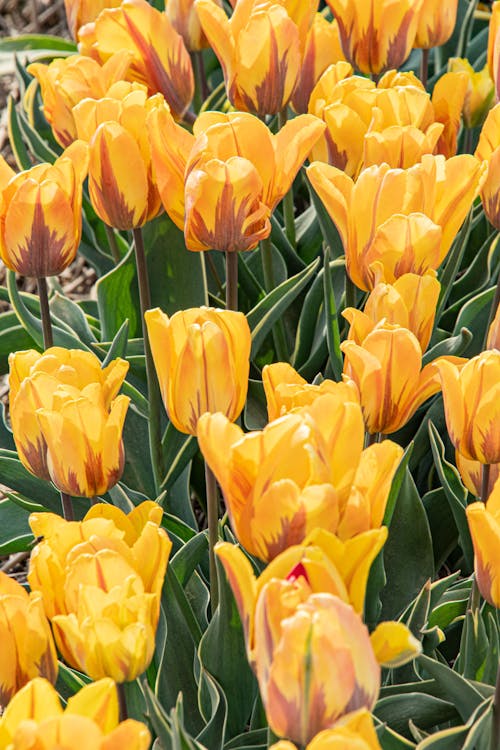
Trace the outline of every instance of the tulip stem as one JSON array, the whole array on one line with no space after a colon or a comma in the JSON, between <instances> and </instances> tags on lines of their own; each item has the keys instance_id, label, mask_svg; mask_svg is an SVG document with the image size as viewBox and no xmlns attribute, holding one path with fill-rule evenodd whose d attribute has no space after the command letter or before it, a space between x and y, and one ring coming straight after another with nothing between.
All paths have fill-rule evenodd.
<instances>
[{"instance_id":1,"label":"tulip stem","mask_svg":"<svg viewBox=\"0 0 500 750\"><path fill-rule=\"evenodd\" d=\"M151 460L156 489L158 493L162 477L162 454L160 412L161 399L159 388L155 373L154 364L145 319L145 312L151 308L151 300L144 245L141 228L134 228L133 232L136 263L139 288L141 319L144 342L149 408L149 416L148 423Z\"/></svg>"},{"instance_id":2,"label":"tulip stem","mask_svg":"<svg viewBox=\"0 0 500 750\"><path fill-rule=\"evenodd\" d=\"M210 596L211 612L213 617L218 605L218 586L217 573L214 548L218 540L218 509L217 484L215 476L205 460L206 499L207 509L208 541L209 541L209 562L210 584Z\"/></svg>"},{"instance_id":3,"label":"tulip stem","mask_svg":"<svg viewBox=\"0 0 500 750\"><path fill-rule=\"evenodd\" d=\"M472 154L473 150L473 132L472 128L466 128L464 138L464 154Z\"/></svg>"},{"instance_id":4,"label":"tulip stem","mask_svg":"<svg viewBox=\"0 0 500 750\"><path fill-rule=\"evenodd\" d=\"M420 69L420 80L425 89L427 87L428 75L429 53L430 49L422 49Z\"/></svg>"},{"instance_id":5,"label":"tulip stem","mask_svg":"<svg viewBox=\"0 0 500 750\"><path fill-rule=\"evenodd\" d=\"M46 349L53 346L53 340L52 329L48 296L47 282L45 277L38 277L37 280L40 308L40 312L42 327L44 348Z\"/></svg>"},{"instance_id":6,"label":"tulip stem","mask_svg":"<svg viewBox=\"0 0 500 750\"><path fill-rule=\"evenodd\" d=\"M500 661L499 659L496 681L495 690L492 708L492 725L490 743L491 750L497 750L500 745Z\"/></svg>"},{"instance_id":7,"label":"tulip stem","mask_svg":"<svg viewBox=\"0 0 500 750\"><path fill-rule=\"evenodd\" d=\"M356 286L352 281L346 270L345 273L345 307L356 307Z\"/></svg>"},{"instance_id":8,"label":"tulip stem","mask_svg":"<svg viewBox=\"0 0 500 750\"><path fill-rule=\"evenodd\" d=\"M116 685L119 705L119 714L120 722L126 721L128 718L128 714L126 696L124 683L117 683Z\"/></svg>"},{"instance_id":9,"label":"tulip stem","mask_svg":"<svg viewBox=\"0 0 500 750\"><path fill-rule=\"evenodd\" d=\"M110 251L116 266L120 262L121 258L115 233L112 227L104 223L104 227Z\"/></svg>"},{"instance_id":10,"label":"tulip stem","mask_svg":"<svg viewBox=\"0 0 500 750\"><path fill-rule=\"evenodd\" d=\"M230 252L226 251L225 255L226 263L226 310L238 311L238 256L237 252Z\"/></svg>"},{"instance_id":11,"label":"tulip stem","mask_svg":"<svg viewBox=\"0 0 500 750\"><path fill-rule=\"evenodd\" d=\"M482 464L481 481L481 495L480 499L484 504L487 501L489 494L490 464Z\"/></svg>"},{"instance_id":12,"label":"tulip stem","mask_svg":"<svg viewBox=\"0 0 500 750\"><path fill-rule=\"evenodd\" d=\"M74 519L72 500L70 495L61 491L60 493L63 515L64 519L68 521L73 521Z\"/></svg>"},{"instance_id":13,"label":"tulip stem","mask_svg":"<svg viewBox=\"0 0 500 750\"><path fill-rule=\"evenodd\" d=\"M296 244L295 218L294 215L294 205L293 182L289 190L283 198L282 203L285 227L285 233L291 245L295 248ZM286 107L278 114L278 128L281 130L285 125L287 121L287 112Z\"/></svg>"},{"instance_id":14,"label":"tulip stem","mask_svg":"<svg viewBox=\"0 0 500 750\"><path fill-rule=\"evenodd\" d=\"M274 290L275 286L272 252L272 247L271 238L269 237L260 241L262 267L263 271L265 291L269 293ZM276 353L279 361L288 362L288 350L283 322L282 318L279 318L273 328L272 332Z\"/></svg>"},{"instance_id":15,"label":"tulip stem","mask_svg":"<svg viewBox=\"0 0 500 750\"><path fill-rule=\"evenodd\" d=\"M196 89L201 99L200 106L206 101L210 93L207 81L202 49L191 53L196 85Z\"/></svg>"}]
</instances>

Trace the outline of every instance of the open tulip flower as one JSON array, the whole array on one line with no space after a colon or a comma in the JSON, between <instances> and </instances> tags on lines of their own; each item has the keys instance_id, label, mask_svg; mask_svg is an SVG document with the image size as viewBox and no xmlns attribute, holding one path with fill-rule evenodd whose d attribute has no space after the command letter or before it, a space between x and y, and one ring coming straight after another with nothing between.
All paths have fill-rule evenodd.
<instances>
[{"instance_id":1,"label":"open tulip flower","mask_svg":"<svg viewBox=\"0 0 500 750\"><path fill-rule=\"evenodd\" d=\"M73 750L76 746L84 750L148 750L151 739L147 726L130 718L119 724L119 707L116 687L111 679L103 679L85 686L75 695L69 698L66 707L62 708L58 694L48 681L41 678L35 678L16 694L0 719L0 746L6 750L30 750L36 747L45 750Z\"/></svg>"},{"instance_id":2,"label":"open tulip flower","mask_svg":"<svg viewBox=\"0 0 500 750\"><path fill-rule=\"evenodd\" d=\"M222 412L231 422L237 419L246 401L251 341L250 329L243 313L202 307L177 312L170 318L159 309L147 311L146 320L155 366L166 411L175 427L182 432L196 435L199 417L206 412Z\"/></svg>"},{"instance_id":3,"label":"open tulip flower","mask_svg":"<svg viewBox=\"0 0 500 750\"><path fill-rule=\"evenodd\" d=\"M497 480L486 503L482 502L473 503L467 506L466 513L473 544L475 557L474 566L477 583L481 594L493 607L500 608L500 561L498 553L500 541L500 484Z\"/></svg>"},{"instance_id":4,"label":"open tulip flower","mask_svg":"<svg viewBox=\"0 0 500 750\"><path fill-rule=\"evenodd\" d=\"M456 449L466 458L478 461L483 464L495 464L500 462L500 433L498 429L500 413L500 350L487 350L472 358L462 368L448 361L441 361L437 363L442 384L446 421L450 438Z\"/></svg>"},{"instance_id":5,"label":"open tulip flower","mask_svg":"<svg viewBox=\"0 0 500 750\"><path fill-rule=\"evenodd\" d=\"M145 0L124 0L119 7L104 10L93 23L89 23L81 28L78 34L80 54L91 57L102 64L118 51L127 50L133 54L128 76L129 80L134 80L147 86L149 95L159 93L163 95L175 117L181 120L188 108L194 93L194 78L190 58L182 38L173 27L166 14L155 9Z\"/></svg>"},{"instance_id":6,"label":"open tulip flower","mask_svg":"<svg viewBox=\"0 0 500 750\"><path fill-rule=\"evenodd\" d=\"M363 450L364 429L361 411L358 403L346 401L341 391L320 396L310 405L273 421L261 431L245 434L222 414L205 414L198 421L198 440L205 459L221 485L232 526L241 544L251 553L268 562L289 546L302 542L309 532L317 527L326 529L345 539L367 530L381 526L392 479L402 454L402 449L391 442Z\"/></svg>"},{"instance_id":7,"label":"open tulip flower","mask_svg":"<svg viewBox=\"0 0 500 750\"><path fill-rule=\"evenodd\" d=\"M30 680L38 676L45 678L54 684L58 670L56 651L49 624L45 614L41 595L37 593L28 593L17 581L0 571L0 638L2 645L2 658L0 662L0 709L4 709L15 694Z\"/></svg>"},{"instance_id":8,"label":"open tulip flower","mask_svg":"<svg viewBox=\"0 0 500 750\"><path fill-rule=\"evenodd\" d=\"M346 750L382 750L378 739L370 712L366 709L361 709L348 714L342 719L335 723L333 728L324 730L315 736L304 750ZM285 739L271 746L270 750L298 750L294 744Z\"/></svg>"},{"instance_id":9,"label":"open tulip flower","mask_svg":"<svg viewBox=\"0 0 500 750\"><path fill-rule=\"evenodd\" d=\"M159 616L160 596L171 546L167 534L159 526L162 516L162 509L153 501L146 501L127 515L112 505L94 504L82 522L68 522L52 513L32 514L30 522L35 534L43 537L43 541L35 548L30 563L29 581L32 590L41 591L47 613L52 623L57 645L67 662L96 680L108 676L119 682L133 680L147 668L154 653L156 628Z\"/></svg>"},{"instance_id":10,"label":"open tulip flower","mask_svg":"<svg viewBox=\"0 0 500 750\"><path fill-rule=\"evenodd\" d=\"M445 257L481 186L487 166L471 155L460 155L447 160L441 155L435 156L428 154L423 156L421 162L408 169L392 169L386 164L370 167L362 171L356 182L337 168L315 162L307 170L309 179L339 231L346 255L347 272L355 284L363 290L370 290L380 281L391 283L406 272L422 275L430 269L437 269ZM360 214L371 218L359 223Z\"/></svg>"},{"instance_id":11,"label":"open tulip flower","mask_svg":"<svg viewBox=\"0 0 500 750\"><path fill-rule=\"evenodd\" d=\"M82 185L87 173L88 154L86 144L76 141L52 164L39 164L28 170L16 174L0 155L0 258L8 268L23 275L38 278L60 274L74 259L80 243L82 223Z\"/></svg>"}]
</instances>

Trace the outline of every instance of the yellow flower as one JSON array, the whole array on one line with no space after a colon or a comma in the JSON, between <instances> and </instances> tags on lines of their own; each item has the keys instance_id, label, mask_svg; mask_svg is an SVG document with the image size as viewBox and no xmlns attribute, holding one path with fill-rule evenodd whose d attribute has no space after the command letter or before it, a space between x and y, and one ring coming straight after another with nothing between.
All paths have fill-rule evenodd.
<instances>
[{"instance_id":1,"label":"yellow flower","mask_svg":"<svg viewBox=\"0 0 500 750\"><path fill-rule=\"evenodd\" d=\"M493 2L491 9L491 15L489 25L489 29L487 55L487 63L490 75L495 84L496 96L496 100L499 100L500 73L500 47L499 43L500 25L500 2Z\"/></svg>"},{"instance_id":2,"label":"yellow flower","mask_svg":"<svg viewBox=\"0 0 500 750\"><path fill-rule=\"evenodd\" d=\"M39 593L28 593L21 585L4 573L0 571L0 638L2 645L2 658L0 666L0 707L4 709L14 695L31 679L38 676L44 677L54 684L58 669L56 652L49 624L45 615L42 599Z\"/></svg>"},{"instance_id":3,"label":"yellow flower","mask_svg":"<svg viewBox=\"0 0 500 750\"><path fill-rule=\"evenodd\" d=\"M329 393L316 398L312 404L271 422L263 431L246 434L221 414L205 415L198 421L198 439L203 455L221 485L232 526L241 544L251 553L263 560L270 560L291 545L300 543L316 526L331 531L344 540L364 531L381 526L392 479L402 453L401 448L390 442L363 450L364 428L359 404L346 400L340 388L335 394Z\"/></svg>"},{"instance_id":4,"label":"yellow flower","mask_svg":"<svg viewBox=\"0 0 500 750\"><path fill-rule=\"evenodd\" d=\"M114 54L103 66L90 58L77 55L72 55L66 58L57 58L47 65L42 63L32 63L28 68L28 72L38 80L42 94L44 115L51 126L56 140L64 147L69 146L77 137L77 133L72 108L82 100L86 98L99 99L105 96L112 84L124 77L130 64L131 54L125 51Z\"/></svg>"},{"instance_id":5,"label":"yellow flower","mask_svg":"<svg viewBox=\"0 0 500 750\"><path fill-rule=\"evenodd\" d=\"M480 502L473 503L467 506L466 513L473 544L475 556L474 566L477 583L481 594L491 605L497 608L500 606L500 561L498 553L500 541L500 485L497 481L486 503Z\"/></svg>"},{"instance_id":6,"label":"yellow flower","mask_svg":"<svg viewBox=\"0 0 500 750\"><path fill-rule=\"evenodd\" d=\"M342 343L341 348L345 355L344 376L346 380L353 379L359 390L361 403L367 431L372 434L378 433L389 434L396 431L406 424L418 407L432 395L440 391L439 368L444 357L427 364L422 370L422 351L416 337L408 330L399 326L381 322L364 339L361 345L348 340ZM452 358L453 361L463 361L458 358Z\"/></svg>"},{"instance_id":7,"label":"yellow flower","mask_svg":"<svg viewBox=\"0 0 500 750\"><path fill-rule=\"evenodd\" d=\"M380 283L373 288L365 304L364 311L353 308L347 308L341 313L350 323L348 338L361 345L363 341L378 323L384 320L388 323L397 325L408 329L416 336L423 352L426 350L432 333L440 290L440 284L434 275L430 273L423 276L409 273L401 276L392 284Z\"/></svg>"},{"instance_id":8,"label":"yellow flower","mask_svg":"<svg viewBox=\"0 0 500 750\"><path fill-rule=\"evenodd\" d=\"M161 200L154 181L150 146L146 128L146 119L149 112L164 103L160 94L149 98L145 86L120 81L109 89L105 98L97 100L86 98L72 109L79 139L89 142L89 189L91 201L96 212L106 224L124 230L139 227L157 215L161 209Z\"/></svg>"},{"instance_id":9,"label":"yellow flower","mask_svg":"<svg viewBox=\"0 0 500 750\"><path fill-rule=\"evenodd\" d=\"M95 20L102 10L106 8L117 8L120 4L120 0L64 0L64 4L65 8L68 27L73 38L76 39L79 28L85 24Z\"/></svg>"},{"instance_id":10,"label":"yellow flower","mask_svg":"<svg viewBox=\"0 0 500 750\"><path fill-rule=\"evenodd\" d=\"M488 221L496 228L500 227L500 182L499 175L500 153L500 140L498 128L500 127L500 104L496 104L489 112L483 125L475 154L478 159L487 160L488 164L487 175L482 187L481 194L483 205Z\"/></svg>"},{"instance_id":11,"label":"yellow flower","mask_svg":"<svg viewBox=\"0 0 500 750\"><path fill-rule=\"evenodd\" d=\"M472 155L461 155L448 159L428 154L423 156L421 162L406 170L389 168L387 164L369 167L362 172L356 182L337 168L315 162L307 170L308 177L337 227L345 249L347 270L354 283L361 289L370 290L380 281L391 282L400 275L411 272L422 275L430 269L436 269L445 257L481 186L486 166ZM359 215L367 216L366 221L359 223Z\"/></svg>"},{"instance_id":12,"label":"yellow flower","mask_svg":"<svg viewBox=\"0 0 500 750\"><path fill-rule=\"evenodd\" d=\"M377 737L372 718L369 711L364 708L347 714L344 718L339 720L331 729L324 730L315 736L313 740L308 744L305 750L347 750L382 750ZM292 742L282 740L272 746L269 750L298 750Z\"/></svg>"},{"instance_id":13,"label":"yellow flower","mask_svg":"<svg viewBox=\"0 0 500 750\"><path fill-rule=\"evenodd\" d=\"M500 432L498 428L500 413L500 350L486 350L470 360L461 368L447 361L440 361L437 365L441 379L447 426L451 441L457 450L466 458L479 461L483 464L495 464L500 462Z\"/></svg>"},{"instance_id":14,"label":"yellow flower","mask_svg":"<svg viewBox=\"0 0 500 750\"><path fill-rule=\"evenodd\" d=\"M47 750L72 750L77 746L83 750L148 750L151 739L148 729L141 723L132 719L119 723L119 709L116 687L111 679L104 679L85 686L75 695L69 698L64 711L56 690L43 678L34 678L13 699L0 719L0 746L9 750L30 750L35 747Z\"/></svg>"},{"instance_id":15,"label":"yellow flower","mask_svg":"<svg viewBox=\"0 0 500 750\"><path fill-rule=\"evenodd\" d=\"M52 622L57 645L67 662L96 680L108 675L118 682L133 680L147 668L155 650L155 634L159 613L161 591L171 545L167 535L159 526L162 516L162 509L153 501L146 501L127 515L114 506L102 504L93 505L82 522L68 522L58 516L48 513L31 515L30 522L34 534L45 537L32 554L28 579L33 590L41 591L47 613Z\"/></svg>"},{"instance_id":16,"label":"yellow flower","mask_svg":"<svg viewBox=\"0 0 500 750\"><path fill-rule=\"evenodd\" d=\"M448 69L453 72L461 72L466 75L467 83L467 88L462 112L464 124L466 128L481 127L493 102L494 92L494 84L490 76L487 65L481 70L476 72L467 59L459 58L450 58L448 62Z\"/></svg>"},{"instance_id":17,"label":"yellow flower","mask_svg":"<svg viewBox=\"0 0 500 750\"><path fill-rule=\"evenodd\" d=\"M450 0L444 3L439 0L424 0L423 4L420 11L414 47L427 49L440 46L446 43L451 36L455 27L457 12L458 0Z\"/></svg>"},{"instance_id":18,"label":"yellow flower","mask_svg":"<svg viewBox=\"0 0 500 750\"><path fill-rule=\"evenodd\" d=\"M483 474L482 469L484 465L478 461L466 458L456 449L455 456L456 465L461 477L463 483L470 492L477 497L481 497ZM491 464L488 479L487 497L489 497L500 474L500 464Z\"/></svg>"},{"instance_id":19,"label":"yellow flower","mask_svg":"<svg viewBox=\"0 0 500 750\"><path fill-rule=\"evenodd\" d=\"M165 12L175 30L182 36L185 46L190 51L197 51L210 46L201 26L194 0L167 0ZM218 5L221 5L220 0L210 0Z\"/></svg>"},{"instance_id":20,"label":"yellow flower","mask_svg":"<svg viewBox=\"0 0 500 750\"><path fill-rule=\"evenodd\" d=\"M59 347L51 347L41 354L33 350L15 352L9 356L9 384L10 388L9 405L13 434L20 460L27 469L41 478L50 479L47 456L47 441L37 416L37 409L52 409L56 391L60 385L72 387L81 391L89 385L95 383L99 385L105 408L109 409L122 384L128 370L128 363L121 359L115 359L103 369L96 355L79 350L70 350Z\"/></svg>"},{"instance_id":21,"label":"yellow flower","mask_svg":"<svg viewBox=\"0 0 500 750\"><path fill-rule=\"evenodd\" d=\"M39 277L58 275L74 260L80 242L82 221L82 186L87 170L87 145L76 141L52 164L40 164L16 175L0 156L0 258L8 268L26 276Z\"/></svg>"},{"instance_id":22,"label":"yellow flower","mask_svg":"<svg viewBox=\"0 0 500 750\"><path fill-rule=\"evenodd\" d=\"M177 312L170 318L158 308L147 312L145 317L155 366L165 407L172 422L181 432L196 434L199 417L206 412L223 412L231 422L237 419L245 403L248 385L249 359L251 343L250 329L243 313L201 307Z\"/></svg>"},{"instance_id":23,"label":"yellow flower","mask_svg":"<svg viewBox=\"0 0 500 750\"><path fill-rule=\"evenodd\" d=\"M177 33L165 14L155 9L145 0L124 0L119 7L103 11L95 21L84 26L79 32L79 50L81 54L90 56L102 64L118 51L127 49L133 55L128 77L147 86L149 95L159 93L163 95L175 117L181 119L189 107L194 91L194 78L190 58L181 36Z\"/></svg>"},{"instance_id":24,"label":"yellow flower","mask_svg":"<svg viewBox=\"0 0 500 750\"><path fill-rule=\"evenodd\" d=\"M344 54L352 65L363 73L378 75L390 69L399 67L405 61L414 45L423 0L402 0L396 4L390 0L328 0L328 4L337 20Z\"/></svg>"}]
</instances>

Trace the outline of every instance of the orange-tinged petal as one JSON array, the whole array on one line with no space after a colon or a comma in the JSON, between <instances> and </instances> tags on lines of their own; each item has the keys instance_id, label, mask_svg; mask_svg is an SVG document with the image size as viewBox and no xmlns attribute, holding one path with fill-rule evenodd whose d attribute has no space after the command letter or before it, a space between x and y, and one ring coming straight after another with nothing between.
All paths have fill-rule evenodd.
<instances>
[{"instance_id":1,"label":"orange-tinged petal","mask_svg":"<svg viewBox=\"0 0 500 750\"><path fill-rule=\"evenodd\" d=\"M466 458L456 449L455 456L455 462L463 483L470 492L478 498L481 497L482 488L483 468L484 464L482 464L478 461ZM487 494L488 498L491 494L494 486L500 474L500 464L489 464L489 472Z\"/></svg>"},{"instance_id":2,"label":"orange-tinged petal","mask_svg":"<svg viewBox=\"0 0 500 750\"><path fill-rule=\"evenodd\" d=\"M392 621L379 623L370 638L373 649L378 662L383 666L387 668L395 668L407 663L417 657L422 652L422 647L419 641L413 636L411 632L403 623Z\"/></svg>"},{"instance_id":3,"label":"orange-tinged petal","mask_svg":"<svg viewBox=\"0 0 500 750\"><path fill-rule=\"evenodd\" d=\"M424 0L420 13L414 47L427 49L440 46L446 43L451 36L455 27L457 12L458 0L452 0L444 4L438 0Z\"/></svg>"},{"instance_id":4,"label":"orange-tinged petal","mask_svg":"<svg viewBox=\"0 0 500 750\"><path fill-rule=\"evenodd\" d=\"M63 712L57 692L45 678L35 678L22 688L14 697L4 711L0 721L0 741L4 747L8 747L12 741L17 728L22 721L31 719L37 722L50 717L56 717L62 714Z\"/></svg>"},{"instance_id":5,"label":"orange-tinged petal","mask_svg":"<svg viewBox=\"0 0 500 750\"><path fill-rule=\"evenodd\" d=\"M103 679L85 686L68 700L67 706L65 710L65 714L73 714L90 718L98 725L104 734L107 734L117 726L119 721L119 711L118 698L115 683L109 678L103 678Z\"/></svg>"},{"instance_id":6,"label":"orange-tinged petal","mask_svg":"<svg viewBox=\"0 0 500 750\"><path fill-rule=\"evenodd\" d=\"M485 213L488 220L496 229L500 229L500 180L499 176L500 160L500 148L496 148L491 155L488 162L488 169L486 178L482 186L481 197Z\"/></svg>"}]
</instances>

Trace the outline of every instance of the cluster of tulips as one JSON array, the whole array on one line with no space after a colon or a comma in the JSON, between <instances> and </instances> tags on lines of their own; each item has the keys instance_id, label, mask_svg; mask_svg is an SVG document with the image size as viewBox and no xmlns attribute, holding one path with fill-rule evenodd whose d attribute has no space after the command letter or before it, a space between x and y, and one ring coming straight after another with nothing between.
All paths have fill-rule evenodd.
<instances>
[{"instance_id":1,"label":"cluster of tulips","mask_svg":"<svg viewBox=\"0 0 500 750\"><path fill-rule=\"evenodd\" d=\"M196 438L205 464L211 618L219 605L217 562L229 581L240 616L248 660L257 680L274 750L381 749L372 715L382 683L381 667L393 670L418 658L423 637L401 621L364 622L369 571L388 538L391 488L404 452L396 435L431 397L442 391L446 421L463 484L478 499L465 510L476 557L471 606L477 617L481 595L493 608L500 607L500 307L494 298L483 352L469 359L433 349L437 314L448 292L437 278L478 198L491 225L500 231L500 104L500 1L492 7L486 68L475 72L466 60L454 59L429 96L426 87L428 51L447 42L455 27L457 2L328 0L333 20L312 0L234 0L230 19L218 0L168 1L164 13L143 0L65 1L69 27L80 52L27 67L33 77L24 102L40 94L59 156L18 173L0 159L0 256L8 270L37 279L44 349L11 352L9 416L18 457L27 471L60 490L63 514L33 512L29 523L37 541L30 558L27 590L0 573L0 705L0 750L85 748L147 750L152 738L146 724L127 718L123 684L141 678L154 659L164 580L171 548L160 502L128 497L136 507L127 514L107 494L121 479L127 457L122 435L131 397L123 393L130 364L119 356L103 362L92 352L54 346L46 278L60 274L75 259L82 237L82 205L87 199L105 228L111 256L121 264L120 240L132 231L139 292L146 368L151 466L158 496L164 479L161 397L170 425ZM259 371L267 406L267 423L248 433L237 422L246 406L253 336L246 315L238 309L238 252L260 249L265 293L276 287L271 236L280 203L288 246L295 249L294 181L305 162L312 203L335 226L345 259L344 341L336 318L331 332L338 360L329 367L338 378L307 381L287 360L285 320L276 320L272 332L277 360ZM169 315L152 306L142 228L164 210L183 234L187 251L224 251L226 308L191 307ZM90 681L62 707L55 687L59 654L62 663ZM210 46L218 59L224 80L209 93L202 51ZM422 48L422 75L397 71L414 48ZM217 484L221 489L234 541L222 541ZM79 521L72 498L89 498L90 508ZM199 113L192 109L195 95L210 95ZM474 154L471 134L482 127ZM456 154L460 137L467 153Z\"/></svg>"}]
</instances>

